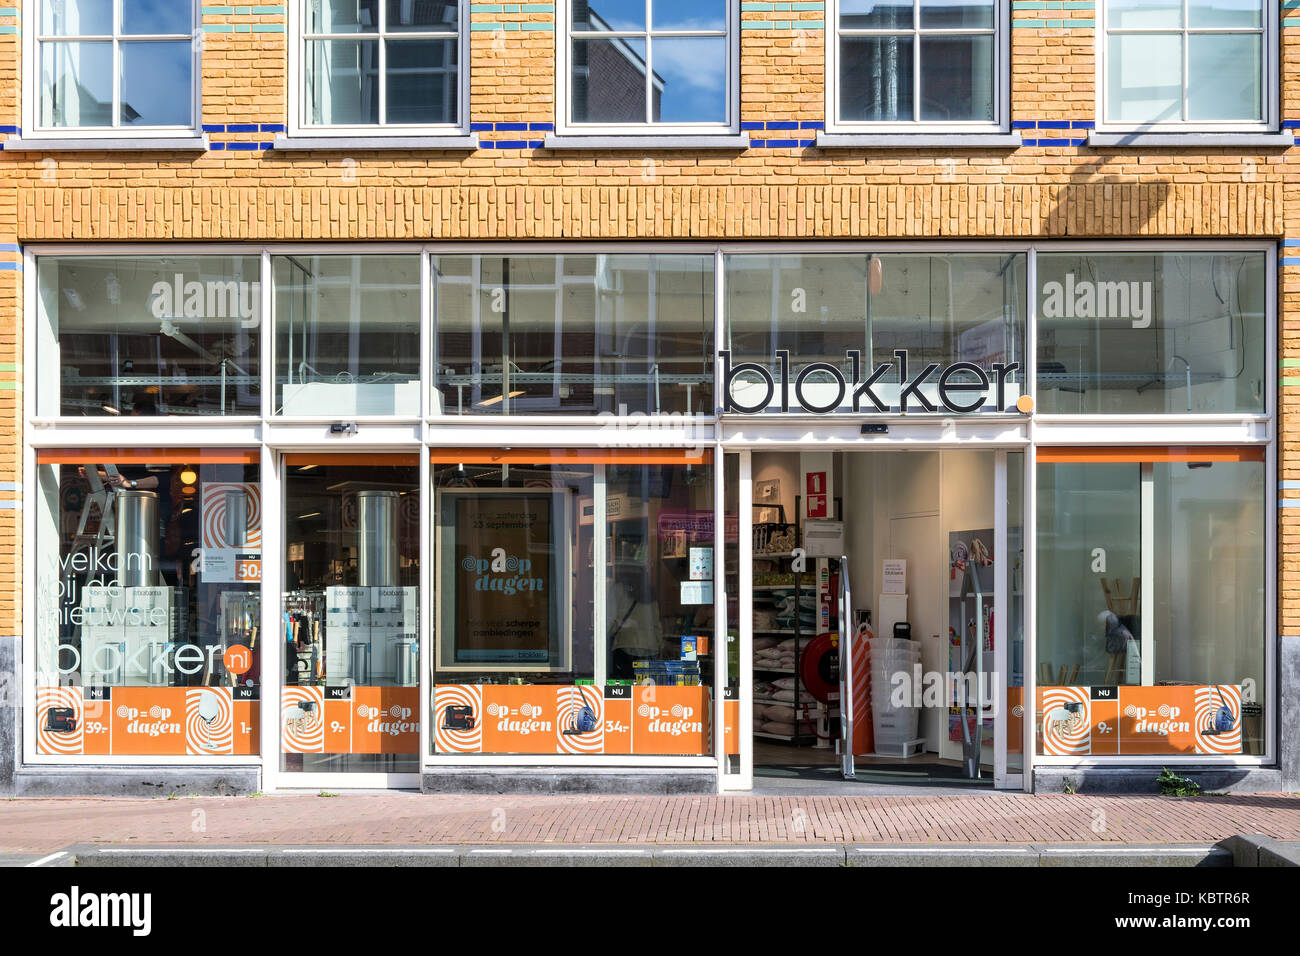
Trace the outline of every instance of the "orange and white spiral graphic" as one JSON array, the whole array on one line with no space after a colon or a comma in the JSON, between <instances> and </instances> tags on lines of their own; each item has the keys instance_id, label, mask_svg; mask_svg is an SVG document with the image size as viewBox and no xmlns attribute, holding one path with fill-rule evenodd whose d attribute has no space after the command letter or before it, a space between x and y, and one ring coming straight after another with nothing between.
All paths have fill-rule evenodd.
<instances>
[{"instance_id":1,"label":"orange and white spiral graphic","mask_svg":"<svg viewBox=\"0 0 1300 956\"><path fill-rule=\"evenodd\" d=\"M594 685L556 687L556 739L558 752L577 754L597 754L603 752L603 695L600 689ZM596 728L590 732L566 735L563 731L573 726L584 705L591 708L596 717Z\"/></svg>"},{"instance_id":2,"label":"orange and white spiral graphic","mask_svg":"<svg viewBox=\"0 0 1300 956\"><path fill-rule=\"evenodd\" d=\"M1242 706L1240 688L1236 685L1209 685L1197 687L1194 693L1195 715L1194 730L1196 754L1240 754L1242 750ZM1204 734L1205 730L1214 728L1216 716L1221 707L1227 707L1232 713L1233 729L1223 734Z\"/></svg>"},{"instance_id":3,"label":"orange and white spiral graphic","mask_svg":"<svg viewBox=\"0 0 1300 956\"><path fill-rule=\"evenodd\" d=\"M261 497L257 485L245 483L211 483L203 486L202 538L204 547L213 549L237 547L235 543L227 540L226 525L227 495L231 493L241 494L247 501L246 538L238 547L258 550L261 544Z\"/></svg>"},{"instance_id":4,"label":"orange and white spiral graphic","mask_svg":"<svg viewBox=\"0 0 1300 956\"><path fill-rule=\"evenodd\" d=\"M1092 728L1090 700L1087 687L1057 687L1044 689L1042 693L1042 741L1044 754L1054 756L1087 755L1091 750L1091 732ZM1066 709L1066 705L1078 703L1082 706L1072 711Z\"/></svg>"},{"instance_id":5,"label":"orange and white spiral graphic","mask_svg":"<svg viewBox=\"0 0 1300 956\"><path fill-rule=\"evenodd\" d=\"M306 686L283 687L281 705L282 746L285 753L324 753L324 697L322 688Z\"/></svg>"},{"instance_id":6,"label":"orange and white spiral graphic","mask_svg":"<svg viewBox=\"0 0 1300 956\"><path fill-rule=\"evenodd\" d=\"M37 751L43 754L82 754L84 747L84 709L82 692L79 687L38 687L36 712L37 730ZM55 732L47 729L47 713L52 708L71 708L74 714L75 730L68 732Z\"/></svg>"},{"instance_id":7,"label":"orange and white spiral graphic","mask_svg":"<svg viewBox=\"0 0 1300 956\"><path fill-rule=\"evenodd\" d=\"M482 725L483 720L482 687L477 685L436 685L434 699L434 731L435 753L481 753L483 736ZM469 730L457 730L444 727L447 708L452 706L468 707L473 718L473 727Z\"/></svg>"},{"instance_id":8,"label":"orange and white spiral graphic","mask_svg":"<svg viewBox=\"0 0 1300 956\"><path fill-rule=\"evenodd\" d=\"M186 753L192 755L229 754L233 752L234 729L233 724L233 699L229 688L193 688L186 690L185 698L186 718Z\"/></svg>"}]
</instances>

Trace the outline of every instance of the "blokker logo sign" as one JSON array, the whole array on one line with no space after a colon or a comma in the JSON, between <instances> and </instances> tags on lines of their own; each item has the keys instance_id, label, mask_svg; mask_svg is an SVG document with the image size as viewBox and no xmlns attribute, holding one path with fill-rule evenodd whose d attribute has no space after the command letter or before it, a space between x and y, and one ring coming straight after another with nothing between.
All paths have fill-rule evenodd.
<instances>
[{"instance_id":1,"label":"blokker logo sign","mask_svg":"<svg viewBox=\"0 0 1300 956\"><path fill-rule=\"evenodd\" d=\"M865 377L861 350L846 350L845 358L851 372L847 378L839 365L824 360L803 365L791 379L790 350L776 350L776 376L766 364L755 362L733 363L731 350L719 351L723 374L723 411L750 414L768 411L774 404L784 413L796 409L816 413L830 413L845 409L854 412L926 412L975 413L992 402L992 410L1005 410L1019 398L1019 387L1013 379L1020 363L991 362L989 371L972 362L955 362L945 366L933 361L917 369L915 363L909 364L908 350L894 350L894 361L876 365Z\"/></svg>"}]
</instances>

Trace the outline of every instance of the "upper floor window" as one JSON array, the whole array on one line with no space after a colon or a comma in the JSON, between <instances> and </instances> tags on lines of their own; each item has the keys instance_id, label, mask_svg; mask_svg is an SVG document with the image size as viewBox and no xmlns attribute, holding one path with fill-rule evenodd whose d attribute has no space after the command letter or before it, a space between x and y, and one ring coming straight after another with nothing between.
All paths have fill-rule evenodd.
<instances>
[{"instance_id":1,"label":"upper floor window","mask_svg":"<svg viewBox=\"0 0 1300 956\"><path fill-rule=\"evenodd\" d=\"M461 0L301 0L301 69L297 71L301 91L297 125L302 128L345 130L384 128L420 129L461 127L465 113L462 69L463 49Z\"/></svg>"},{"instance_id":2,"label":"upper floor window","mask_svg":"<svg viewBox=\"0 0 1300 956\"><path fill-rule=\"evenodd\" d=\"M39 72L39 100L35 118L37 127L62 131L130 128L177 129L194 127L196 111L197 48L194 40L196 13L194 0L42 0L37 7L36 61Z\"/></svg>"},{"instance_id":3,"label":"upper floor window","mask_svg":"<svg viewBox=\"0 0 1300 956\"><path fill-rule=\"evenodd\" d=\"M1003 122L1004 57L1000 34L1004 12L998 0L836 0L832 3L834 32L828 47L832 125L965 126L991 127Z\"/></svg>"},{"instance_id":4,"label":"upper floor window","mask_svg":"<svg viewBox=\"0 0 1300 956\"><path fill-rule=\"evenodd\" d=\"M714 129L735 125L734 87L736 80L732 51L736 16L733 0L570 0L567 21L567 69L560 74L568 80L567 123L571 126L637 127Z\"/></svg>"},{"instance_id":5,"label":"upper floor window","mask_svg":"<svg viewBox=\"0 0 1300 956\"><path fill-rule=\"evenodd\" d=\"M1104 35L1100 44L1099 88L1103 91L1103 124L1125 127L1179 125L1212 128L1264 125L1270 122L1274 95L1266 78L1275 75L1273 31L1277 5L1266 5L1260 0L1106 0L1102 13Z\"/></svg>"}]
</instances>

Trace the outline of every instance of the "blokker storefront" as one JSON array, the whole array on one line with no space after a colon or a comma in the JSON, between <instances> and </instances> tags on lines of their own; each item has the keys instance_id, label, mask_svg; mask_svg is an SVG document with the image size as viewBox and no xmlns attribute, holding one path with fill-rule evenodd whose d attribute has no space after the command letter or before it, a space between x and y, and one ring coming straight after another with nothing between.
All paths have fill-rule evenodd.
<instances>
[{"instance_id":1,"label":"blokker storefront","mask_svg":"<svg viewBox=\"0 0 1300 956\"><path fill-rule=\"evenodd\" d=\"M745 790L798 778L839 786L945 778L971 786L1040 790L1087 780L1149 789L1162 767L1212 778L1216 788L1280 789L1276 604L1276 246L1261 242L803 244L67 246L25 248L24 581L19 792L124 792L151 784L241 792L287 788Z\"/></svg>"}]
</instances>

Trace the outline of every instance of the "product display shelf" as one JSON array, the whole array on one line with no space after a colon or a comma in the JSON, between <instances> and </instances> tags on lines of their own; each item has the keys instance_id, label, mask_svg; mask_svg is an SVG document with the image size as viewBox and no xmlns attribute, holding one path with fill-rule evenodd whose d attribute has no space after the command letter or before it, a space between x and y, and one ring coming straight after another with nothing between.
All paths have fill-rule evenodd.
<instances>
[{"instance_id":1,"label":"product display shelf","mask_svg":"<svg viewBox=\"0 0 1300 956\"><path fill-rule=\"evenodd\" d=\"M772 668L753 663L754 675L794 677L794 700L791 706L795 715L795 735L784 735L755 730L753 736L800 745L810 739L816 747L823 738L829 738L829 726L832 715L831 708L810 698L799 685L799 664L803 640L815 636L816 626L806 631L800 624L802 609L797 602L794 613L795 628L774 628L752 627L752 635L794 638L794 665L790 668ZM773 609L771 603L777 594L794 593L800 600L804 595L817 593L815 574L796 573L785 563L795 556L793 551L756 551L751 554L755 563L776 561L783 572L792 576L792 582L780 584L757 584L752 586L754 608ZM778 701L763 701L755 695L754 706L787 703Z\"/></svg>"}]
</instances>

